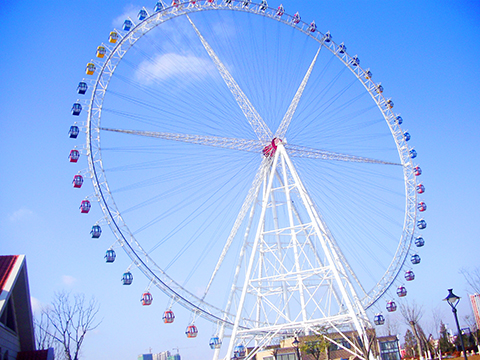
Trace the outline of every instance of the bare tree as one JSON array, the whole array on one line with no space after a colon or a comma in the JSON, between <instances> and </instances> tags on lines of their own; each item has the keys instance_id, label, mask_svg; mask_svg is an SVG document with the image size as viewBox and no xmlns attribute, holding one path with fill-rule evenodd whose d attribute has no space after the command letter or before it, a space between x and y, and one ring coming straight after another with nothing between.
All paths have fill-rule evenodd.
<instances>
[{"instance_id":1,"label":"bare tree","mask_svg":"<svg viewBox=\"0 0 480 360\"><path fill-rule=\"evenodd\" d=\"M472 336L478 352L480 353L480 330L478 329L476 321L474 316L472 315L466 315L464 318L465 323L468 325L471 331Z\"/></svg>"},{"instance_id":2,"label":"bare tree","mask_svg":"<svg viewBox=\"0 0 480 360\"><path fill-rule=\"evenodd\" d=\"M423 314L423 306L418 305L414 302L410 303L406 302L401 304L400 311L407 325L409 325L411 328L417 344L419 357L422 357L423 352L422 349L426 347L421 345L426 343L426 339L421 339L419 328L420 327L419 322ZM423 334L423 331L420 332ZM425 335L422 336L425 337Z\"/></svg>"},{"instance_id":3,"label":"bare tree","mask_svg":"<svg viewBox=\"0 0 480 360\"><path fill-rule=\"evenodd\" d=\"M475 293L480 293L480 267L478 267L472 270L465 268L460 269L460 273L464 276L470 288L469 290Z\"/></svg>"},{"instance_id":4,"label":"bare tree","mask_svg":"<svg viewBox=\"0 0 480 360\"><path fill-rule=\"evenodd\" d=\"M36 321L37 330L37 344L44 348L53 344L64 354L63 358L67 360L78 360L80 356L80 352L86 333L98 327L101 321L97 321L96 317L99 311L99 303L93 298L87 302L83 294L74 294L72 299L69 293L63 292L55 294L54 299L49 307L42 309L40 319Z\"/></svg>"}]
</instances>

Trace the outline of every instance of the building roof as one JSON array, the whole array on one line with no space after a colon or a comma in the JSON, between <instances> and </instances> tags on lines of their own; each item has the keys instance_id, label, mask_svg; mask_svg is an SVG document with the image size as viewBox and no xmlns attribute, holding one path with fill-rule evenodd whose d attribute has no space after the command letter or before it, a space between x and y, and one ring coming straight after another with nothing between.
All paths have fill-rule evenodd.
<instances>
[{"instance_id":1,"label":"building roof","mask_svg":"<svg viewBox=\"0 0 480 360\"><path fill-rule=\"evenodd\" d=\"M14 266L18 257L17 255L11 255L7 256L0 256L0 295L6 285L8 279L12 274Z\"/></svg>"}]
</instances>

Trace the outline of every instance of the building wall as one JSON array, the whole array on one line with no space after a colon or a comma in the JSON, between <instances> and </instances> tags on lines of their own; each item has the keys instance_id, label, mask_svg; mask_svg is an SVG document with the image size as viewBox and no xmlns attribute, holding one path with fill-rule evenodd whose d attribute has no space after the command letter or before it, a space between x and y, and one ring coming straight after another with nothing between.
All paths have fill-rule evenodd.
<instances>
[{"instance_id":1,"label":"building wall","mask_svg":"<svg viewBox=\"0 0 480 360\"><path fill-rule=\"evenodd\" d=\"M8 351L9 359L16 359L17 354L20 350L20 342L18 336L14 332L7 328L2 324L0 322L0 346L1 350L0 359L2 359L6 351Z\"/></svg>"},{"instance_id":2,"label":"building wall","mask_svg":"<svg viewBox=\"0 0 480 360\"><path fill-rule=\"evenodd\" d=\"M476 294L472 295L469 295L473 312L474 314L477 327L477 329L480 329L480 294Z\"/></svg>"}]
</instances>

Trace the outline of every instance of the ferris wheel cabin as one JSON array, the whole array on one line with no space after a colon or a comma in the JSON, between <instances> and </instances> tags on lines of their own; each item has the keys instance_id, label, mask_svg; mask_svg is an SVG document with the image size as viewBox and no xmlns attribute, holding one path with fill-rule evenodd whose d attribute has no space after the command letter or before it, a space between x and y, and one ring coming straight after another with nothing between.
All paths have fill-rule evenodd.
<instances>
[{"instance_id":1,"label":"ferris wheel cabin","mask_svg":"<svg viewBox=\"0 0 480 360\"><path fill-rule=\"evenodd\" d=\"M173 323L175 318L174 312L170 310L166 310L168 311L165 311L163 317L164 323Z\"/></svg>"},{"instance_id":2,"label":"ferris wheel cabin","mask_svg":"<svg viewBox=\"0 0 480 360\"><path fill-rule=\"evenodd\" d=\"M299 14L299 12L297 12L293 17L292 21L294 24L298 24L301 20L301 18Z\"/></svg>"},{"instance_id":3,"label":"ferris wheel cabin","mask_svg":"<svg viewBox=\"0 0 480 360\"><path fill-rule=\"evenodd\" d=\"M375 325L383 325L385 323L385 319L383 315L381 314L377 314L376 316L375 314L374 321Z\"/></svg>"},{"instance_id":4,"label":"ferris wheel cabin","mask_svg":"<svg viewBox=\"0 0 480 360\"><path fill-rule=\"evenodd\" d=\"M198 330L196 326L194 325L189 325L185 333L186 334L188 338L195 338L197 336L198 332Z\"/></svg>"},{"instance_id":5,"label":"ferris wheel cabin","mask_svg":"<svg viewBox=\"0 0 480 360\"><path fill-rule=\"evenodd\" d=\"M141 9L138 14L137 16L140 21L143 21L148 15L147 11L145 9Z\"/></svg>"},{"instance_id":6,"label":"ferris wheel cabin","mask_svg":"<svg viewBox=\"0 0 480 360\"><path fill-rule=\"evenodd\" d=\"M114 31L112 31L111 33L110 31L109 38L109 42L112 43L116 43L118 39L118 33Z\"/></svg>"},{"instance_id":7,"label":"ferris wheel cabin","mask_svg":"<svg viewBox=\"0 0 480 360\"><path fill-rule=\"evenodd\" d=\"M261 11L265 11L267 9L268 5L266 0L262 0L259 7Z\"/></svg>"},{"instance_id":8,"label":"ferris wheel cabin","mask_svg":"<svg viewBox=\"0 0 480 360\"><path fill-rule=\"evenodd\" d=\"M245 357L246 353L246 349L244 345L240 344L240 345L235 346L234 351L234 358L238 359L243 358Z\"/></svg>"},{"instance_id":9,"label":"ferris wheel cabin","mask_svg":"<svg viewBox=\"0 0 480 360\"><path fill-rule=\"evenodd\" d=\"M91 227L93 228L92 229L90 233L91 233L91 237L97 239L101 236L102 231L100 226L99 225L95 225Z\"/></svg>"},{"instance_id":10,"label":"ferris wheel cabin","mask_svg":"<svg viewBox=\"0 0 480 360\"><path fill-rule=\"evenodd\" d=\"M79 127L75 125L72 125L69 130L69 137L75 139L78 137L79 131Z\"/></svg>"},{"instance_id":11,"label":"ferris wheel cabin","mask_svg":"<svg viewBox=\"0 0 480 360\"><path fill-rule=\"evenodd\" d=\"M418 247L423 247L425 243L424 239L422 239L424 238L420 236L418 237L417 237L415 241L415 245Z\"/></svg>"},{"instance_id":12,"label":"ferris wheel cabin","mask_svg":"<svg viewBox=\"0 0 480 360\"><path fill-rule=\"evenodd\" d=\"M70 151L69 157L69 161L75 163L77 162L80 156L80 154L78 150L74 149Z\"/></svg>"},{"instance_id":13,"label":"ferris wheel cabin","mask_svg":"<svg viewBox=\"0 0 480 360\"><path fill-rule=\"evenodd\" d=\"M421 230L425 229L427 225L425 220L423 219L419 220L417 222L417 227Z\"/></svg>"},{"instance_id":14,"label":"ferris wheel cabin","mask_svg":"<svg viewBox=\"0 0 480 360\"><path fill-rule=\"evenodd\" d=\"M124 273L121 280L124 286L125 285L131 285L133 281L133 277L132 273L128 271Z\"/></svg>"},{"instance_id":15,"label":"ferris wheel cabin","mask_svg":"<svg viewBox=\"0 0 480 360\"><path fill-rule=\"evenodd\" d=\"M88 64L87 62L86 70L86 74L89 75L93 75L96 69L95 64L91 62L89 62Z\"/></svg>"},{"instance_id":16,"label":"ferris wheel cabin","mask_svg":"<svg viewBox=\"0 0 480 360\"><path fill-rule=\"evenodd\" d=\"M405 272L405 279L408 281L413 281L415 279L415 275L414 275L413 271L410 270Z\"/></svg>"},{"instance_id":17,"label":"ferris wheel cabin","mask_svg":"<svg viewBox=\"0 0 480 360\"><path fill-rule=\"evenodd\" d=\"M405 297L407 295L407 291L405 287L404 286L400 286L398 287L396 292L398 297Z\"/></svg>"},{"instance_id":18,"label":"ferris wheel cabin","mask_svg":"<svg viewBox=\"0 0 480 360\"><path fill-rule=\"evenodd\" d=\"M317 25L316 27L315 21L312 21L309 28L309 31L313 33L317 30Z\"/></svg>"},{"instance_id":19,"label":"ferris wheel cabin","mask_svg":"<svg viewBox=\"0 0 480 360\"><path fill-rule=\"evenodd\" d=\"M415 254L411 256L411 260L412 264L419 264L421 261L421 259L419 255L417 254Z\"/></svg>"},{"instance_id":20,"label":"ferris wheel cabin","mask_svg":"<svg viewBox=\"0 0 480 360\"><path fill-rule=\"evenodd\" d=\"M88 88L88 86L86 82L82 81L78 83L77 89L77 93L83 95L85 94Z\"/></svg>"},{"instance_id":21,"label":"ferris wheel cabin","mask_svg":"<svg viewBox=\"0 0 480 360\"><path fill-rule=\"evenodd\" d=\"M396 303L393 301L389 301L386 306L386 308L388 312L392 312L396 311L397 307Z\"/></svg>"},{"instance_id":22,"label":"ferris wheel cabin","mask_svg":"<svg viewBox=\"0 0 480 360\"><path fill-rule=\"evenodd\" d=\"M78 174L74 176L72 183L74 188L81 188L83 184L84 181L82 176Z\"/></svg>"},{"instance_id":23,"label":"ferris wheel cabin","mask_svg":"<svg viewBox=\"0 0 480 360\"><path fill-rule=\"evenodd\" d=\"M71 111L72 115L77 116L79 116L82 110L82 107L80 103L77 102L73 104Z\"/></svg>"},{"instance_id":24,"label":"ferris wheel cabin","mask_svg":"<svg viewBox=\"0 0 480 360\"><path fill-rule=\"evenodd\" d=\"M128 19L126 19L123 24L123 30L126 31L130 31L133 25L132 21Z\"/></svg>"},{"instance_id":25,"label":"ferris wheel cabin","mask_svg":"<svg viewBox=\"0 0 480 360\"><path fill-rule=\"evenodd\" d=\"M163 10L163 5L161 1L158 1L155 6L154 8L154 12L159 12Z\"/></svg>"},{"instance_id":26,"label":"ferris wheel cabin","mask_svg":"<svg viewBox=\"0 0 480 360\"><path fill-rule=\"evenodd\" d=\"M209 345L211 349L217 349L221 348L222 342L220 338L216 336L210 339Z\"/></svg>"},{"instance_id":27,"label":"ferris wheel cabin","mask_svg":"<svg viewBox=\"0 0 480 360\"><path fill-rule=\"evenodd\" d=\"M331 42L332 38L332 37L329 31L327 31L327 32L324 36L323 41L327 43ZM345 51L341 52L340 51L338 52L342 53ZM344 44L343 46L345 47Z\"/></svg>"},{"instance_id":28,"label":"ferris wheel cabin","mask_svg":"<svg viewBox=\"0 0 480 360\"><path fill-rule=\"evenodd\" d=\"M147 292L143 293L141 300L143 306L147 306L151 305L153 301L153 297L151 293Z\"/></svg>"},{"instance_id":29,"label":"ferris wheel cabin","mask_svg":"<svg viewBox=\"0 0 480 360\"><path fill-rule=\"evenodd\" d=\"M278 7L276 14L276 16L277 16L281 17L284 13L284 8L282 4Z\"/></svg>"},{"instance_id":30,"label":"ferris wheel cabin","mask_svg":"<svg viewBox=\"0 0 480 360\"><path fill-rule=\"evenodd\" d=\"M108 249L106 252L105 258L107 263L113 263L115 261L116 255L114 250L112 249Z\"/></svg>"},{"instance_id":31,"label":"ferris wheel cabin","mask_svg":"<svg viewBox=\"0 0 480 360\"><path fill-rule=\"evenodd\" d=\"M103 46L99 46L97 47L96 56L98 58L104 58L104 57L106 53L106 48Z\"/></svg>"},{"instance_id":32,"label":"ferris wheel cabin","mask_svg":"<svg viewBox=\"0 0 480 360\"><path fill-rule=\"evenodd\" d=\"M79 208L81 213L85 213L85 214L89 212L91 208L91 204L89 200L83 200Z\"/></svg>"}]
</instances>

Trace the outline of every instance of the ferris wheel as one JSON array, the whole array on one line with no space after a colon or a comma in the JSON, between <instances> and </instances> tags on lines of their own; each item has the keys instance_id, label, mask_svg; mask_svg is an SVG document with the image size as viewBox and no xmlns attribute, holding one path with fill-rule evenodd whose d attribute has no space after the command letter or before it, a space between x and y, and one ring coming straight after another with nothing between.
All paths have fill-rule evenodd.
<instances>
[{"instance_id":1,"label":"ferris wheel","mask_svg":"<svg viewBox=\"0 0 480 360\"><path fill-rule=\"evenodd\" d=\"M380 309L396 310L395 296L407 295L405 283L414 279L413 266L421 262L418 250L425 244L421 234L427 223L419 214L427 209L421 197L426 188L416 180L422 174L402 119L370 70L362 67L358 56L348 53L345 44L335 42L330 32L320 33L314 21L303 22L298 12L290 16L282 5L270 8L265 0L257 3L230 0L174 1L170 4L158 1L151 12L144 8L126 18L122 26L108 34L85 69L88 78L81 81L76 92L82 97L72 107L72 115L87 117L70 128L70 137L75 139L84 128L87 145L71 150L69 160L75 164L83 153L88 158L88 171L74 176L74 187L82 188L85 173L93 180L94 195L81 201L80 212L89 213L92 199L99 201L104 216L92 226L92 237L99 238L108 224L116 240L106 252L106 262L114 262L121 247L132 260L121 280L129 286L138 270L148 278L142 305L152 305L151 287L155 286L170 297L162 310L165 323L174 322L174 308L181 305L191 312L186 334L194 338L198 331L195 322L200 316L217 324L210 343L216 360L221 357L251 358L277 338L313 333L320 327L341 331L356 330L362 337L372 321L379 326L385 321Z\"/></svg>"}]
</instances>

